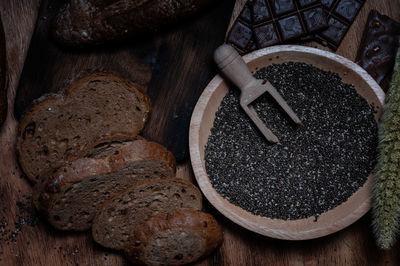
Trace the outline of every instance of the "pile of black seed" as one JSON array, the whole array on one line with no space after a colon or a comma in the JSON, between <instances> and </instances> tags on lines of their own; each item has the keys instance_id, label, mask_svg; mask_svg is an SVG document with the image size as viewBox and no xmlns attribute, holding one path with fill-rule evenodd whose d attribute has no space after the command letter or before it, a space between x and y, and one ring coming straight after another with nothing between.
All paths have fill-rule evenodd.
<instances>
[{"instance_id":1,"label":"pile of black seed","mask_svg":"<svg viewBox=\"0 0 400 266\"><path fill-rule=\"evenodd\" d=\"M256 215L287 220L300 219L319 215L341 204L363 185L376 163L376 151L378 140L376 123L374 119L374 109L357 93L352 85L342 83L340 77L335 73L327 72L307 64L289 62L260 69L255 74L256 78L269 80L293 109L302 121L302 126L296 126L267 93L255 101L254 106L259 116L281 141L273 145L269 144L239 106L237 89L231 90L224 98L216 114L216 118L205 148L206 169L215 190L232 203Z\"/></svg>"},{"instance_id":2,"label":"pile of black seed","mask_svg":"<svg viewBox=\"0 0 400 266\"><path fill-rule=\"evenodd\" d=\"M23 195L20 200L16 201L16 206L18 210L15 216L14 226L10 225L5 216L0 219L0 241L8 244L12 243L16 243L19 233L23 230L23 226L27 225L31 227L35 227L38 222L38 217L32 203L31 195ZM3 207L1 212L5 213L8 211L7 207Z\"/></svg>"}]
</instances>

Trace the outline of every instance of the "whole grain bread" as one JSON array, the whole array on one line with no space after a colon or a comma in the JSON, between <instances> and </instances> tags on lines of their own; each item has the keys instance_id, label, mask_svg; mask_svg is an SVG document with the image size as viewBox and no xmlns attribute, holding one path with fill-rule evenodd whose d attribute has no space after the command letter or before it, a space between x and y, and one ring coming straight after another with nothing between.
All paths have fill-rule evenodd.
<instances>
[{"instance_id":1,"label":"whole grain bread","mask_svg":"<svg viewBox=\"0 0 400 266\"><path fill-rule=\"evenodd\" d=\"M161 214L165 214L178 209L187 209L202 210L202 199L200 191L191 183L184 179L176 178L166 179L154 180L132 187L125 191L115 196L104 204L97 214L93 222L92 232L94 240L105 247L122 250L127 242L130 232L137 226L152 217Z\"/></svg>"},{"instance_id":2,"label":"whole grain bread","mask_svg":"<svg viewBox=\"0 0 400 266\"><path fill-rule=\"evenodd\" d=\"M52 32L56 40L66 45L79 46L103 43L112 40L119 40L140 35L144 33L155 31L161 27L178 21L188 17L212 3L212 0L139 0L135 1L119 0L109 0L105 1L89 0L70 0L62 9L56 18Z\"/></svg>"},{"instance_id":3,"label":"whole grain bread","mask_svg":"<svg viewBox=\"0 0 400 266\"><path fill-rule=\"evenodd\" d=\"M149 98L138 85L116 76L108 73L94 73L77 80L59 94L45 95L33 103L24 115L20 122L19 131L17 139L17 154L22 169L30 180L35 182L40 174L56 167L60 161L73 160L80 157L84 148L96 141L99 137L112 138L117 131L129 138L135 138L142 130L151 110L151 106Z\"/></svg>"},{"instance_id":4,"label":"whole grain bread","mask_svg":"<svg viewBox=\"0 0 400 266\"><path fill-rule=\"evenodd\" d=\"M7 88L6 83L7 77L6 50L6 46L5 35L1 17L0 18L0 128L6 119L7 115L8 106L7 93Z\"/></svg>"},{"instance_id":5,"label":"whole grain bread","mask_svg":"<svg viewBox=\"0 0 400 266\"><path fill-rule=\"evenodd\" d=\"M133 264L148 265L179 265L191 263L209 254L219 246L222 242L222 231L214 217L209 214L193 210L178 210L170 214L163 214L152 218L134 228L125 247L125 252L128 258Z\"/></svg>"},{"instance_id":6,"label":"whole grain bread","mask_svg":"<svg viewBox=\"0 0 400 266\"><path fill-rule=\"evenodd\" d=\"M107 142L110 146L92 149L92 153L87 152L87 157L82 158L72 161L40 178L34 189L33 201L36 207L56 229L81 231L89 229L96 213L104 203L114 195L123 191L132 186L154 178L158 179L171 177L175 177L175 160L171 152L159 144L142 139L128 142Z\"/></svg>"}]
</instances>

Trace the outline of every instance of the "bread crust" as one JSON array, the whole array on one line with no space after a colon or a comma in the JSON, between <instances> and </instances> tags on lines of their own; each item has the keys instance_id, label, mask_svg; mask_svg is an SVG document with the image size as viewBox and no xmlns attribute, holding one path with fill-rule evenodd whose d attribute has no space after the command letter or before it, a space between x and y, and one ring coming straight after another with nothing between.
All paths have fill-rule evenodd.
<instances>
[{"instance_id":1,"label":"bread crust","mask_svg":"<svg viewBox=\"0 0 400 266\"><path fill-rule=\"evenodd\" d=\"M135 264L148 265L149 261L145 256L145 251L146 247L155 236L160 233L176 228L186 229L186 228L197 231L206 242L204 249L201 256L195 259L196 260L209 254L221 244L223 240L223 236L222 231L214 217L211 215L203 212L192 210L178 210L172 213L160 215L151 218L142 224L136 227L131 233L129 238L129 242L125 248L125 253L130 261Z\"/></svg>"},{"instance_id":2,"label":"bread crust","mask_svg":"<svg viewBox=\"0 0 400 266\"><path fill-rule=\"evenodd\" d=\"M181 178L172 177L174 178L155 179L149 180L133 186L120 193L116 194L111 198L106 201L96 214L95 218L93 219L92 232L93 237L95 241L104 246L108 248L123 250L124 246L117 247L105 242L101 239L96 232L100 228L99 226L102 222L102 216L105 211L106 214L109 209L109 205L112 204L116 200L120 200L125 195L129 194L130 192L140 190L148 186L160 184L167 184L171 185L173 183L181 185L185 185L193 189L194 194L196 194L195 199L190 199L195 202L195 207L192 207L198 210L202 210L202 195L199 189L195 186L188 180ZM169 209L165 210L165 213L173 212L172 206L169 206ZM186 206L180 206L180 208L189 208Z\"/></svg>"},{"instance_id":3,"label":"bread crust","mask_svg":"<svg viewBox=\"0 0 400 266\"><path fill-rule=\"evenodd\" d=\"M141 132L145 123L148 119L151 109L151 105L150 98L143 92L143 88L136 84L107 72L98 72L96 73L90 74L75 81L67 87L58 93L47 94L34 101L25 112L21 119L18 131L16 151L18 160L23 171L31 181L36 182L37 176L30 166L31 162L28 162L27 156L23 156L24 151L23 147L24 139L24 130L30 123L35 122L30 118L37 112L42 111L44 107L50 104L61 105L67 104L69 99L70 95L83 86L83 84L89 84L98 80L107 82L110 81L116 82L123 85L128 90L135 94L138 99L146 105L148 109L145 113L143 119L143 126L129 132L114 131L106 132L101 136L93 136L92 140L89 140L85 147L77 147L65 153L63 157L59 159L59 162L53 162L57 165L76 159L82 156L89 147L96 145L100 141L104 142L108 139L121 138L135 139L137 135Z\"/></svg>"},{"instance_id":4,"label":"bread crust","mask_svg":"<svg viewBox=\"0 0 400 266\"><path fill-rule=\"evenodd\" d=\"M103 1L81 0L70 0L59 13L54 23L52 32L54 37L58 42L71 46L81 46L99 44L109 41L135 37L147 33L155 31L160 28L188 17L198 11L214 2L210 0L187 0L183 1L179 0L145 0L135 1L115 0Z\"/></svg>"},{"instance_id":5,"label":"bread crust","mask_svg":"<svg viewBox=\"0 0 400 266\"><path fill-rule=\"evenodd\" d=\"M49 210L60 193L73 184L95 175L111 173L128 163L145 159L154 159L164 161L170 167L172 172L176 173L176 164L175 159L171 152L161 145L157 143L142 139L140 140L135 140L124 146L116 152L102 159L84 158L80 158L64 164L55 170L52 170L45 175L41 176L39 181L35 186L33 196L33 201L36 208L56 227L49 216Z\"/></svg>"}]
</instances>

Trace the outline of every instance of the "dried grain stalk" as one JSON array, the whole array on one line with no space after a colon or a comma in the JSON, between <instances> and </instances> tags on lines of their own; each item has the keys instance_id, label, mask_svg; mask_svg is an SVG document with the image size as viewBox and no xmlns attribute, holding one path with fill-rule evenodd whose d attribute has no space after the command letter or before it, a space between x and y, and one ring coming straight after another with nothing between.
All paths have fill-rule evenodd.
<instances>
[{"instance_id":1,"label":"dried grain stalk","mask_svg":"<svg viewBox=\"0 0 400 266\"><path fill-rule=\"evenodd\" d=\"M384 111L379 128L379 142L378 149L379 155L377 167L377 172L373 188L373 210L372 208L373 220L372 225L376 240L378 246L383 249L390 249L394 244L399 231L400 211L400 48L397 53L396 62L390 87L386 100Z\"/></svg>"}]
</instances>

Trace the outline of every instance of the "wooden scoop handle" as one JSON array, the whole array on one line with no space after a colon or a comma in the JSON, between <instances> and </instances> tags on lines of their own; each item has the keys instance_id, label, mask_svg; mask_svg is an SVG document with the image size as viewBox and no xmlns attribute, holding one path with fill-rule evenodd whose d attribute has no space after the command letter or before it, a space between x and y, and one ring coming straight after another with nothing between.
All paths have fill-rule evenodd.
<instances>
[{"instance_id":1,"label":"wooden scoop handle","mask_svg":"<svg viewBox=\"0 0 400 266\"><path fill-rule=\"evenodd\" d=\"M223 44L215 50L214 55L214 60L223 74L231 81L242 91L251 86L256 84L257 80L253 76L242 58L232 46L225 44Z\"/></svg>"}]
</instances>

